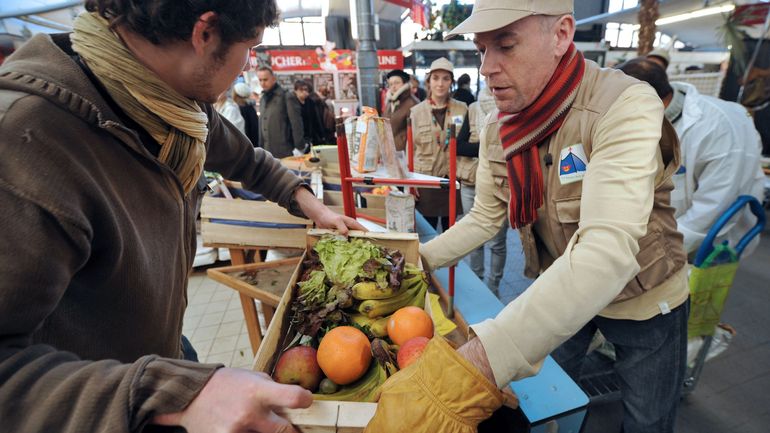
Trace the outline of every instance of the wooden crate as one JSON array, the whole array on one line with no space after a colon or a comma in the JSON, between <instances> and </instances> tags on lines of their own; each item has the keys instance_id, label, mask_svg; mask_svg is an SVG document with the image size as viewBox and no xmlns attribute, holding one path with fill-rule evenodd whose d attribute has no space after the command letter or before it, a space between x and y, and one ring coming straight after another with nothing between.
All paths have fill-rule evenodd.
<instances>
[{"instance_id":1,"label":"wooden crate","mask_svg":"<svg viewBox=\"0 0 770 433\"><path fill-rule=\"evenodd\" d=\"M287 210L272 202L262 201L238 200L205 196L201 206L201 235L205 246L228 248L238 248L251 247L263 249L280 248L302 248L305 243L305 238L307 231L314 224L310 220L296 217L289 214ZM294 225L290 228L285 228L285 225Z\"/></svg>"},{"instance_id":2,"label":"wooden crate","mask_svg":"<svg viewBox=\"0 0 770 433\"><path fill-rule=\"evenodd\" d=\"M344 214L342 193L339 191L326 190L328 191L324 191L324 204L336 213ZM373 206L369 202L366 208L361 208L357 207L356 210L357 215L361 214L371 216L376 218L385 219L386 217L386 212L384 206L384 200L383 198L381 207Z\"/></svg>"},{"instance_id":3,"label":"wooden crate","mask_svg":"<svg viewBox=\"0 0 770 433\"><path fill-rule=\"evenodd\" d=\"M294 410L286 410L282 413L304 433L361 433L376 411L376 404L334 401L316 401L308 409ZM265 372L272 375L274 365L282 348L288 340L286 335L289 329L290 307L295 292L294 287L300 274L301 262L281 300L253 364L253 370ZM400 250L408 263L420 265L419 244L418 235L411 233L373 233L351 232L350 237L366 238L379 245ZM460 343L467 339L467 324L457 313L453 319L458 325L458 330L454 331L449 341ZM312 248L321 236L332 232L325 230L309 230L307 237L307 248ZM445 311L445 295L439 291Z\"/></svg>"},{"instance_id":4,"label":"wooden crate","mask_svg":"<svg viewBox=\"0 0 770 433\"><path fill-rule=\"evenodd\" d=\"M385 203L386 195L380 195L369 193L362 193L363 198L366 199L367 208L385 209Z\"/></svg>"},{"instance_id":5,"label":"wooden crate","mask_svg":"<svg viewBox=\"0 0 770 433\"><path fill-rule=\"evenodd\" d=\"M273 307L277 307L287 288L288 281L292 279L300 261L299 256L286 259L213 268L206 271L208 277L233 289L244 295ZM258 281L250 282L244 278L242 274L252 274L256 277L260 277Z\"/></svg>"}]
</instances>

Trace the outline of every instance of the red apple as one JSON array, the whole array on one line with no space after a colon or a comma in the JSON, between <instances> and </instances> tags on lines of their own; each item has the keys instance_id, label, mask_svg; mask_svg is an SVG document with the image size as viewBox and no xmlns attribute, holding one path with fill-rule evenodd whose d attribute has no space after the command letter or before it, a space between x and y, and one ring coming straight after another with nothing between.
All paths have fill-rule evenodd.
<instances>
[{"instance_id":1,"label":"red apple","mask_svg":"<svg viewBox=\"0 0 770 433\"><path fill-rule=\"evenodd\" d=\"M430 339L423 336L419 336L410 339L400 346L397 356L397 361L399 369L403 369L418 359L423 352L430 340Z\"/></svg>"},{"instance_id":2,"label":"red apple","mask_svg":"<svg viewBox=\"0 0 770 433\"><path fill-rule=\"evenodd\" d=\"M296 384L311 391L315 391L323 377L323 374L317 361L316 349L306 346L298 346L288 350L281 355L276 365L274 373L274 379L278 382L284 384Z\"/></svg>"}]
</instances>

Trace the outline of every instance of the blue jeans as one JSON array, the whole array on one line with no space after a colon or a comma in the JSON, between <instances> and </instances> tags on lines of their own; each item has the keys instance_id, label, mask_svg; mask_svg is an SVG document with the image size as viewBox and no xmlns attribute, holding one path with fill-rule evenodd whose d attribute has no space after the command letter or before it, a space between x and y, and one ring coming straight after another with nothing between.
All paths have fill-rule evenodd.
<instances>
[{"instance_id":1,"label":"blue jeans","mask_svg":"<svg viewBox=\"0 0 770 433\"><path fill-rule=\"evenodd\" d=\"M583 361L590 343L597 329L601 331L605 338L615 346L616 358L614 368L619 378L624 410L623 433L673 433L680 393L685 376L687 341L687 323L689 312L689 300L666 315L658 315L645 321L617 320L596 316L576 334L556 349L551 355L574 380L579 380Z\"/></svg>"},{"instance_id":2,"label":"blue jeans","mask_svg":"<svg viewBox=\"0 0 770 433\"><path fill-rule=\"evenodd\" d=\"M507 217L498 232L486 245L490 248L491 255L490 266L490 273L488 287L499 297L499 285L504 273L507 255L507 235L509 226Z\"/></svg>"}]
</instances>

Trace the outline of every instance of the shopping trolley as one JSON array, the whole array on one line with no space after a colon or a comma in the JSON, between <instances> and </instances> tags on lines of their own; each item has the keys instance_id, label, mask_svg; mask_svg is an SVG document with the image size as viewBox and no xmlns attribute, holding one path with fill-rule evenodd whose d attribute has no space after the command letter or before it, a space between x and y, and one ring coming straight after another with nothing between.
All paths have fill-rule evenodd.
<instances>
[{"instance_id":1,"label":"shopping trolley","mask_svg":"<svg viewBox=\"0 0 770 433\"><path fill-rule=\"evenodd\" d=\"M688 322L688 340L694 338L703 338L703 342L695 358L693 365L688 366L682 394L687 395L694 390L698 382L717 328L726 299L738 268L740 257L748 244L763 231L766 221L765 212L761 203L753 196L743 195L718 219L707 235L696 254L689 276L690 300L690 314ZM735 246L728 245L727 241L717 245L714 242L722 228L739 212L743 210L747 205L757 218L757 222L740 240Z\"/></svg>"},{"instance_id":2,"label":"shopping trolley","mask_svg":"<svg viewBox=\"0 0 770 433\"><path fill-rule=\"evenodd\" d=\"M746 246L764 229L766 222L765 212L761 203L754 196L742 195L720 216L710 230L696 254L689 276L690 300L690 315L688 321L688 338L703 338L703 342L692 364L687 367L682 393L683 397L693 391L697 385L712 342L730 288L738 268L738 262ZM621 398L619 380L614 371L614 350L594 351L588 356L584 370L588 372L582 375L578 383L594 404L617 400ZM726 241L717 245L713 245L719 233L730 220L747 205L757 218L757 222L740 240L735 246L728 245Z\"/></svg>"}]
</instances>

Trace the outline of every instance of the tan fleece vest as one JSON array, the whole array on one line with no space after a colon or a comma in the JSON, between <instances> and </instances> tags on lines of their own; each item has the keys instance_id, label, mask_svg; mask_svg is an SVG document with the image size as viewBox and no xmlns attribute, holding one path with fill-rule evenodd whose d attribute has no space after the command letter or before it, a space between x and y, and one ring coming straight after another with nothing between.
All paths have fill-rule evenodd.
<instances>
[{"instance_id":1,"label":"tan fleece vest","mask_svg":"<svg viewBox=\"0 0 770 433\"><path fill-rule=\"evenodd\" d=\"M432 112L430 103L426 100L412 108L411 114L413 129L413 136L415 148L415 171L420 173L443 177L448 175L449 169L448 150L442 149L446 139L446 129L439 131L439 127L432 121ZM459 156L457 160L456 175L463 184L474 185L478 158ZM455 119L459 119L459 123L455 122L458 133L468 108L465 103L450 98L448 118L445 125L450 125ZM440 133L441 147L436 142L436 133Z\"/></svg>"},{"instance_id":2,"label":"tan fleece vest","mask_svg":"<svg viewBox=\"0 0 770 433\"><path fill-rule=\"evenodd\" d=\"M630 86L644 84L618 71L599 68L595 63L586 61L585 75L579 89L576 99L561 128L539 148L545 184L545 204L539 209L537 223L519 230L526 259L525 275L533 279L546 269L565 251L569 241L578 228L582 191L582 181L562 185L559 179L559 159L563 149L576 144L582 144L589 164L595 128L614 102ZM660 285L685 265L686 257L682 244L682 235L677 231L674 210L670 205L670 193L673 188L672 175L679 166L680 153L678 140L672 125L664 118L660 148L663 163L657 173L653 208L647 228L647 234L639 240L640 250L636 257L641 271L629 282L614 302L618 302L635 297ZM509 197L505 159L498 131L496 112L488 117L488 124L483 134L487 144L491 171L497 187L494 194L508 203Z\"/></svg>"}]
</instances>

